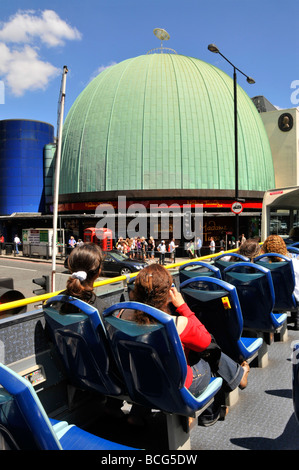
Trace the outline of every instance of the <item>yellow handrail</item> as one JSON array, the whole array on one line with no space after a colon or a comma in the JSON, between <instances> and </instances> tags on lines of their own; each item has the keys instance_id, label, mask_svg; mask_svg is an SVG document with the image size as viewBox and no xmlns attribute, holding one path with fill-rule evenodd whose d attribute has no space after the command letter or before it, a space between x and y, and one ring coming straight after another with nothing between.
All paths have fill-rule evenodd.
<instances>
[{"instance_id":1,"label":"yellow handrail","mask_svg":"<svg viewBox=\"0 0 299 470\"><path fill-rule=\"evenodd\" d=\"M0 304L0 312L10 309L16 308L35 303L40 303L44 301L61 293L64 289L58 291L44 294L37 296L32 297L3 304ZM137 272L126 275L124 275L100 281L94 282L94 287L99 287L104 285L111 284L121 281L124 281L128 279L128 277L134 277L139 272ZM185 264L190 261L203 260L210 259L219 256L220 252L219 252L212 255L211 254L201 257L182 261L177 263L173 263L164 267L167 269L172 269L180 266ZM238 250L235 249L224 252L227 253L232 253Z\"/></svg>"}]
</instances>

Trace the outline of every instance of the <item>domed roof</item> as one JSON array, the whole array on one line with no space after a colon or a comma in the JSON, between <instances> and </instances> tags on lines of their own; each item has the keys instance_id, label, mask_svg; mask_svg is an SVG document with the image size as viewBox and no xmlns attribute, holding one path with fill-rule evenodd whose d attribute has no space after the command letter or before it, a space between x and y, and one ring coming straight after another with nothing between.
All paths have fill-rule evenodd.
<instances>
[{"instance_id":1,"label":"domed roof","mask_svg":"<svg viewBox=\"0 0 299 470\"><path fill-rule=\"evenodd\" d=\"M233 79L217 68L196 58L173 54L164 53L144 55L128 59L103 71L85 88L75 101L66 117L63 134L61 169L60 194L114 190L173 189L235 189L233 94ZM252 101L238 84L239 189L261 191L275 186L273 163L269 142L261 119Z\"/></svg>"}]
</instances>

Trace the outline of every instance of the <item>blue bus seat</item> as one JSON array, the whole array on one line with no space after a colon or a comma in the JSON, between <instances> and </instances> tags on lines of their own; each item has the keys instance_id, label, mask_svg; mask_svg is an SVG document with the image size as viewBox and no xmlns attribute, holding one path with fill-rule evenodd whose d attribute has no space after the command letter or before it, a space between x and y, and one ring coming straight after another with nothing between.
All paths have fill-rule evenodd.
<instances>
[{"instance_id":1,"label":"blue bus seat","mask_svg":"<svg viewBox=\"0 0 299 470\"><path fill-rule=\"evenodd\" d=\"M298 342L293 345L292 360L292 395L294 411L296 418L299 424L299 342Z\"/></svg>"},{"instance_id":2,"label":"blue bus seat","mask_svg":"<svg viewBox=\"0 0 299 470\"><path fill-rule=\"evenodd\" d=\"M226 268L223 273L223 279L227 282L236 287L237 292L242 312L244 329L248 330L264 332L274 332L284 324L287 320L287 314L273 314L273 309L275 301L275 294L270 270L256 264L248 262L240 262Z\"/></svg>"},{"instance_id":3,"label":"blue bus seat","mask_svg":"<svg viewBox=\"0 0 299 470\"><path fill-rule=\"evenodd\" d=\"M179 267L179 277L180 283L184 282L188 278L204 275L205 276L210 276L215 277L221 279L221 276L219 268L207 263L200 261L191 261Z\"/></svg>"},{"instance_id":4,"label":"blue bus seat","mask_svg":"<svg viewBox=\"0 0 299 470\"><path fill-rule=\"evenodd\" d=\"M299 248L298 248L294 246L288 246L287 248L288 252L293 256L291 257L298 257L299 255Z\"/></svg>"},{"instance_id":5,"label":"blue bus seat","mask_svg":"<svg viewBox=\"0 0 299 470\"><path fill-rule=\"evenodd\" d=\"M134 289L135 280L137 276L137 274L134 276L130 277L127 281L127 286L129 298L131 293Z\"/></svg>"},{"instance_id":6,"label":"blue bus seat","mask_svg":"<svg viewBox=\"0 0 299 470\"><path fill-rule=\"evenodd\" d=\"M246 262L251 261L246 257L237 253L226 253L228 254L223 253L214 259L214 266L218 267L220 271L222 277L222 273L226 267L230 266L235 263L241 261ZM231 257L236 259L233 261L222 259L227 257Z\"/></svg>"},{"instance_id":7,"label":"blue bus seat","mask_svg":"<svg viewBox=\"0 0 299 470\"><path fill-rule=\"evenodd\" d=\"M290 245L293 247L298 247L299 246L299 242L295 242Z\"/></svg>"},{"instance_id":8,"label":"blue bus seat","mask_svg":"<svg viewBox=\"0 0 299 470\"><path fill-rule=\"evenodd\" d=\"M180 291L189 307L196 315L214 337L217 343L225 353L237 362L241 363L245 360L252 360L257 354L263 343L263 338L250 338L242 336L243 326L243 320L242 313L236 289L235 287L222 280L210 277L200 277L196 278L192 278L183 282L180 287Z\"/></svg>"},{"instance_id":9,"label":"blue bus seat","mask_svg":"<svg viewBox=\"0 0 299 470\"><path fill-rule=\"evenodd\" d=\"M108 336L115 354L115 358L119 368L122 372L128 391L132 401L150 409L158 409L166 413L188 416L196 416L197 412L205 408L222 386L222 378L212 378L206 390L198 397L194 397L184 385L187 371L187 365L185 356L179 336L173 320L172 316L165 313L153 307L137 302L120 302L106 309L103 313L105 320ZM122 309L128 309L141 311L153 317L157 323L153 323L149 325L142 325L132 321L123 320L115 315Z\"/></svg>"},{"instance_id":10,"label":"blue bus seat","mask_svg":"<svg viewBox=\"0 0 299 470\"><path fill-rule=\"evenodd\" d=\"M109 441L85 431L74 425L70 425L65 421L58 421L49 418L46 413L32 385L29 381L6 366L0 363L0 384L3 388L0 387L0 430L7 446L13 450L122 450L133 449L124 445Z\"/></svg>"},{"instance_id":11,"label":"blue bus seat","mask_svg":"<svg viewBox=\"0 0 299 470\"><path fill-rule=\"evenodd\" d=\"M287 257L283 255L275 253L268 253L257 256L253 262L270 270L274 287L275 297L274 311L284 311L292 310L297 308L297 303L293 293L295 286L295 279L292 261ZM280 257L283 261L276 261L270 262L271 258L275 258Z\"/></svg>"},{"instance_id":12,"label":"blue bus seat","mask_svg":"<svg viewBox=\"0 0 299 470\"><path fill-rule=\"evenodd\" d=\"M125 388L109 347L109 343L107 339L106 332L102 319L97 309L91 305L78 299L64 295L59 295L51 298L46 301L43 308L47 331L51 340L55 346L70 381L75 387L85 390L92 390L108 396L117 396L126 394ZM61 306L65 303L70 304L74 313L61 313Z\"/></svg>"}]
</instances>

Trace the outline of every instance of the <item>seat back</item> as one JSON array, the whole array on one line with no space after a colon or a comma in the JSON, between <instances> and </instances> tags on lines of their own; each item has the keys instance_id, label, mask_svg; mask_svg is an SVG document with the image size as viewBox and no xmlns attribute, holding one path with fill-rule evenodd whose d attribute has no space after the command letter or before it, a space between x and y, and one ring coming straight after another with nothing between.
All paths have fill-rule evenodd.
<instances>
[{"instance_id":1,"label":"seat back","mask_svg":"<svg viewBox=\"0 0 299 470\"><path fill-rule=\"evenodd\" d=\"M242 314L236 289L235 287L222 280L210 277L197 277L184 281L180 286L180 290L187 304L214 337L218 345L221 347L222 351L238 362L243 360L242 346L240 343L240 339L243 328L243 323Z\"/></svg>"},{"instance_id":2,"label":"seat back","mask_svg":"<svg viewBox=\"0 0 299 470\"><path fill-rule=\"evenodd\" d=\"M64 295L60 295L49 299L44 305L43 309L46 323L46 329L51 340L54 344L70 381L75 386L81 389L88 390L93 390L106 395L116 396L125 393L125 389L111 353L107 339L105 327L97 309L91 305L78 299ZM73 313L61 313L63 304L69 304Z\"/></svg>"},{"instance_id":3,"label":"seat back","mask_svg":"<svg viewBox=\"0 0 299 470\"><path fill-rule=\"evenodd\" d=\"M223 273L223 279L227 282L236 287L237 292L242 312L244 329L255 331L267 332L271 332L275 330L273 319L273 310L275 299L274 289L270 270L256 264L248 262L240 262L226 268Z\"/></svg>"},{"instance_id":4,"label":"seat back","mask_svg":"<svg viewBox=\"0 0 299 470\"><path fill-rule=\"evenodd\" d=\"M266 253L255 258L254 262L270 270L274 287L275 299L274 310L283 311L289 309L296 308L296 301L293 293L295 286L295 279L292 260L283 255L275 253ZM272 259L277 257L281 258L284 261L275 261L271 262Z\"/></svg>"},{"instance_id":5,"label":"seat back","mask_svg":"<svg viewBox=\"0 0 299 470\"><path fill-rule=\"evenodd\" d=\"M103 312L107 330L107 334L111 343L117 364L122 373L130 396L132 401L149 408L159 409L165 412L189 416L202 407L206 400L210 400L211 396L207 395L203 402L201 398L196 398L184 387L187 371L187 365L181 342L173 320L172 316L165 313L153 307L137 302L121 302L110 307ZM155 319L155 323L142 325L135 322L121 319L117 315L122 309L133 311L140 311Z\"/></svg>"},{"instance_id":6,"label":"seat back","mask_svg":"<svg viewBox=\"0 0 299 470\"><path fill-rule=\"evenodd\" d=\"M210 276L215 277L221 279L220 269L216 267L207 263L200 261L191 261L179 267L179 279L181 283L188 279L192 277L202 276Z\"/></svg>"},{"instance_id":7,"label":"seat back","mask_svg":"<svg viewBox=\"0 0 299 470\"><path fill-rule=\"evenodd\" d=\"M43 407L40 402L32 386L28 380L22 377L4 365L0 363L0 384L3 388L0 387L0 422L3 434L6 441L13 450L16 447L24 450L61 450L61 446L57 438Z\"/></svg>"},{"instance_id":8,"label":"seat back","mask_svg":"<svg viewBox=\"0 0 299 470\"><path fill-rule=\"evenodd\" d=\"M299 424L299 343L295 343L293 347L292 360L292 394L294 410L295 415L298 422Z\"/></svg>"},{"instance_id":9,"label":"seat back","mask_svg":"<svg viewBox=\"0 0 299 470\"><path fill-rule=\"evenodd\" d=\"M299 256L299 248L294 246L288 246L287 248L288 252L293 256L291 257L295 257L295 258Z\"/></svg>"},{"instance_id":10,"label":"seat back","mask_svg":"<svg viewBox=\"0 0 299 470\"><path fill-rule=\"evenodd\" d=\"M237 253L230 253L228 254L222 254L215 258L214 259L214 266L218 268L219 268L222 277L222 273L226 267L231 266L233 263L242 261L245 262L251 261L246 257ZM224 259L228 257L232 258L235 260L233 261Z\"/></svg>"}]
</instances>

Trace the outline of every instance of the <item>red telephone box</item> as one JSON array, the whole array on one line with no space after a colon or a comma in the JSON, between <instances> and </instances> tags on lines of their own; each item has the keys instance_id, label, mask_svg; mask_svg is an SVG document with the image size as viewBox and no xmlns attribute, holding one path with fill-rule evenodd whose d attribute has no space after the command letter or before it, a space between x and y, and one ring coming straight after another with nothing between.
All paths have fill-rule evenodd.
<instances>
[{"instance_id":1,"label":"red telephone box","mask_svg":"<svg viewBox=\"0 0 299 470\"><path fill-rule=\"evenodd\" d=\"M109 251L112 250L113 245L112 238L112 232L110 229L106 228L99 228L91 227L84 230L84 234L83 238L84 242L89 243L87 242L95 243L99 244L101 248L105 251Z\"/></svg>"}]
</instances>

